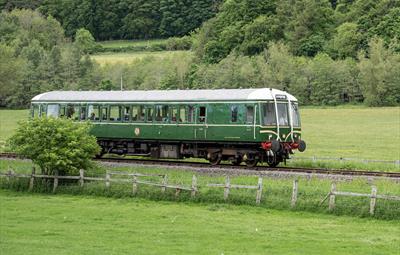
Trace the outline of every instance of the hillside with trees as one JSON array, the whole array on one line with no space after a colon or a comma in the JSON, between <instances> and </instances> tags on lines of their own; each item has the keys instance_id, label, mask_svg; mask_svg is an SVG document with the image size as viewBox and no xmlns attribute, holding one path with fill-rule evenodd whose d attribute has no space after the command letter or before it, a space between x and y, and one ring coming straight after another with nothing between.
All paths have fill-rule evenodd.
<instances>
[{"instance_id":1,"label":"hillside with trees","mask_svg":"<svg viewBox=\"0 0 400 255\"><path fill-rule=\"evenodd\" d=\"M400 105L400 2L393 0L280 0L229 0L218 5L218 1L183 1L188 4L203 6L219 6L218 12L204 23L197 19L197 24L184 22L185 18L195 19L184 10L184 4L174 4L178 1L153 1L158 4L153 19L145 13L147 22L137 22L139 7L134 7L130 17L125 20L131 24L129 29L121 23L105 24L114 19L106 15L100 22L94 20L87 24L80 23L80 16L82 21L89 21L87 13L74 16L83 11L83 7L76 10L58 7L53 0L29 1L35 11L23 10L3 11L0 16L0 53L2 57L0 61L0 105L10 107L26 107L33 95L50 90L80 90L119 89L122 78L125 89L173 89L271 87L288 91L298 97L303 105L336 105L344 103L364 103L371 106ZM121 29L127 29L133 38L144 38L191 34L182 41L191 41L192 51L179 52L160 58L149 55L126 64L115 64L99 65L89 57L97 48L95 40L101 38L119 38ZM67 26L66 17L58 17L54 7L60 11L71 12L71 24ZM66 4L82 4L90 1L60 1ZM140 25L153 24L151 20L158 22L154 30ZM103 34L102 28L110 29L115 35ZM124 1L112 1L107 9L112 13L112 5ZM5 6L12 9L11 2L21 3L7 0ZM152 1L142 1L143 5L149 7ZM203 17L202 12L192 12ZM179 41L173 37L170 42ZM119 23L124 21L116 16ZM140 2L131 0L131 4Z\"/></svg>"}]
</instances>

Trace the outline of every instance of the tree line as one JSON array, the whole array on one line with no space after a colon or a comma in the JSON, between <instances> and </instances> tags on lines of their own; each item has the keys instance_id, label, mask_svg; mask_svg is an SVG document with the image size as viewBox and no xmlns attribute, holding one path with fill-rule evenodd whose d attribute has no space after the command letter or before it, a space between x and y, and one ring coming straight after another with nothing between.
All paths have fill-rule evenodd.
<instances>
[{"instance_id":1,"label":"tree line","mask_svg":"<svg viewBox=\"0 0 400 255\"><path fill-rule=\"evenodd\" d=\"M12 0L0 0L0 8L10 11L14 9L36 9L46 16L50 15L59 21L65 31L66 37L73 37L78 29L83 28L89 30L96 40L127 39L143 39L177 36L182 36L187 34L198 27L205 21L214 16L218 10L221 0L132 0L98 0L94 1L90 0L73 1L67 0L32 0L28 1Z\"/></svg>"}]
</instances>

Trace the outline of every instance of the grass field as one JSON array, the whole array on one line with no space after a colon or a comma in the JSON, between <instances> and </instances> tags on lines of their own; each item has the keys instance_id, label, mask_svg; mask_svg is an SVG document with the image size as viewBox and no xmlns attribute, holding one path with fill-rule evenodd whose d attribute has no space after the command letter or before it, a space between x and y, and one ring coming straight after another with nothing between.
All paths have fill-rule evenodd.
<instances>
[{"instance_id":1,"label":"grass field","mask_svg":"<svg viewBox=\"0 0 400 255\"><path fill-rule=\"evenodd\" d=\"M166 43L167 39L153 39L151 40L117 40L103 41L97 42L102 46L108 48L116 48L134 46L151 46L157 44L161 44Z\"/></svg>"},{"instance_id":2,"label":"grass field","mask_svg":"<svg viewBox=\"0 0 400 255\"><path fill-rule=\"evenodd\" d=\"M400 247L400 222L384 221L324 215L316 216L310 213L285 212L246 206L220 205L206 205L186 203L156 202L140 199L118 199L61 195L30 195L0 190L0 248L3 254L218 254L370 254L398 254Z\"/></svg>"},{"instance_id":3,"label":"grass field","mask_svg":"<svg viewBox=\"0 0 400 255\"><path fill-rule=\"evenodd\" d=\"M177 54L180 54L185 53L190 54L190 52L188 51L160 51L150 52L142 51L141 52L137 52L115 53L107 53L92 55L91 56L92 59L101 65L112 64L127 64L131 63L136 60L145 58L146 57L150 57L163 58L172 57Z\"/></svg>"}]
</instances>

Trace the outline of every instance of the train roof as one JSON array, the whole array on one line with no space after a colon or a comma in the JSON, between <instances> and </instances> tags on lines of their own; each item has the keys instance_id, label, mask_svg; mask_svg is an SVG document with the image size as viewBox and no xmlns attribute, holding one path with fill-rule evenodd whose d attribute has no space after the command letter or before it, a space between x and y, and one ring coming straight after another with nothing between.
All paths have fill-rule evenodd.
<instances>
[{"instance_id":1,"label":"train roof","mask_svg":"<svg viewBox=\"0 0 400 255\"><path fill-rule=\"evenodd\" d=\"M256 101L273 100L273 95L278 99L289 99L292 101L298 101L295 97L284 91L267 88L256 88L254 89L218 89L212 90L208 89L202 90L149 90L115 91L53 91L40 94L36 96L32 99L32 102L126 102L137 101L141 102L160 101L168 101L172 102L181 101Z\"/></svg>"}]
</instances>

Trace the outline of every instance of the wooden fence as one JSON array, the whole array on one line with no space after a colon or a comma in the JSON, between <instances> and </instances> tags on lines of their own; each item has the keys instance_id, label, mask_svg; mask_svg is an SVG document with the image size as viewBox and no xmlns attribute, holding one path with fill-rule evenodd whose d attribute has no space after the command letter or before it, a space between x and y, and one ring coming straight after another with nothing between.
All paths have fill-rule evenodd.
<instances>
[{"instance_id":1,"label":"wooden fence","mask_svg":"<svg viewBox=\"0 0 400 255\"><path fill-rule=\"evenodd\" d=\"M377 198L382 199L391 200L395 200L400 201L400 196L382 195L378 195L377 192L377 187L373 185L371 187L371 193L369 194L350 192L337 191L337 189L336 182L332 182L330 191L324 198L320 203L321 206L329 197L329 207L328 207L330 211L334 209L335 207L336 196L342 196L363 197L369 197L370 199L370 208L369 213L373 216L375 212L376 202Z\"/></svg>"},{"instance_id":2,"label":"wooden fence","mask_svg":"<svg viewBox=\"0 0 400 255\"><path fill-rule=\"evenodd\" d=\"M8 181L11 177L20 178L29 178L29 191L33 190L35 182L35 178L49 179L53 179L53 192L56 192L58 185L60 179L77 180L80 187L84 186L85 181L105 181L105 188L110 188L112 182L121 183L132 183L132 193L136 194L138 190L138 184L159 187L163 193L168 189L175 189L175 196L179 195L181 191L187 191L191 192L191 196L195 197L199 190L196 174L192 176L192 181L190 186L168 184L168 176L165 174L149 174L122 172L107 171L104 177L90 177L84 175L84 170L79 170L79 176L59 176L58 174L52 175L36 174L34 167L31 174L18 174L11 171L4 173L0 173L0 177L6 177ZM393 200L400 201L400 196L384 195L378 195L376 186L371 186L371 194L366 194L350 192L337 191L336 186L336 182L332 182L330 191L322 200L320 203L321 206L329 197L329 210L334 210L336 197L337 196L370 197L370 214L373 215L375 211L376 201L379 197L379 199ZM230 176L225 176L225 183L209 183L205 185L210 188L224 188L224 199L227 200L231 189L252 189L256 190L256 204L259 205L261 203L263 187L263 177L258 177L257 185L246 185L232 184ZM291 207L295 208L298 198L298 180L294 178L293 182L291 200ZM143 177L149 177L158 178L159 182L155 182L139 179Z\"/></svg>"}]
</instances>

